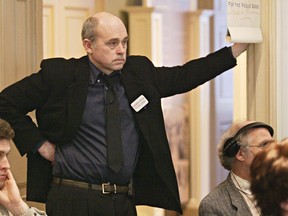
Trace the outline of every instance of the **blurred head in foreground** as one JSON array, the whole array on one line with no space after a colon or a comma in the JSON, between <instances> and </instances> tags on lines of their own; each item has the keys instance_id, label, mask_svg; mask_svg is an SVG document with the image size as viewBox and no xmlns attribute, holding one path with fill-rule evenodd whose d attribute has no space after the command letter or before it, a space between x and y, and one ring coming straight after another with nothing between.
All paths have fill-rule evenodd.
<instances>
[{"instance_id":1,"label":"blurred head in foreground","mask_svg":"<svg viewBox=\"0 0 288 216\"><path fill-rule=\"evenodd\" d=\"M251 189L254 194L257 204L260 208L263 216L269 215L270 216L284 216L288 215L288 139L279 142L274 142L262 151L257 154L254 159L251 166Z\"/></svg>"}]
</instances>

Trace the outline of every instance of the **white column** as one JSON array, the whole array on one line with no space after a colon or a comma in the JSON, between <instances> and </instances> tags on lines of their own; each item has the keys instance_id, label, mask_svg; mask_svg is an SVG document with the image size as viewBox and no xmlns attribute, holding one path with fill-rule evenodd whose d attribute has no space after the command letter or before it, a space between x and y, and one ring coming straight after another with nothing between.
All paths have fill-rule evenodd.
<instances>
[{"instance_id":1,"label":"white column","mask_svg":"<svg viewBox=\"0 0 288 216\"><path fill-rule=\"evenodd\" d=\"M209 147L210 143L209 136L206 135L210 133L209 125L210 126L210 83L208 82L193 90L190 94L191 112L190 116L191 122L191 149L190 153L191 163L191 167L190 171L191 175L190 184L191 182L190 193L191 197L184 213L188 215L197 215L198 206L204 194L207 194L210 188L209 179L210 173L209 175L210 166L209 157L210 159ZM191 12L187 15L189 20L187 28L189 33L188 38L188 59L194 59L206 55L211 52L211 42L210 38L211 26L211 17L213 16L213 12L209 10L199 10L201 11Z\"/></svg>"},{"instance_id":2,"label":"white column","mask_svg":"<svg viewBox=\"0 0 288 216\"><path fill-rule=\"evenodd\" d=\"M277 100L277 108L276 112L278 113L277 120L277 137L281 139L288 136L288 111L287 113L288 107L288 86L287 88L288 80L288 67L287 63L288 55L287 51L288 49L288 40L287 42L288 34L288 0L278 0L276 4L277 4L276 9L276 36L277 34L276 43L276 57L277 55L276 62L278 75L277 82L277 88L276 92Z\"/></svg>"},{"instance_id":3,"label":"white column","mask_svg":"<svg viewBox=\"0 0 288 216\"><path fill-rule=\"evenodd\" d=\"M154 7L147 7L131 6L126 9L128 13L129 25L129 47L128 45L130 55L142 55L146 56L157 66L162 66L162 33L162 17L161 13L155 12Z\"/></svg>"}]
</instances>

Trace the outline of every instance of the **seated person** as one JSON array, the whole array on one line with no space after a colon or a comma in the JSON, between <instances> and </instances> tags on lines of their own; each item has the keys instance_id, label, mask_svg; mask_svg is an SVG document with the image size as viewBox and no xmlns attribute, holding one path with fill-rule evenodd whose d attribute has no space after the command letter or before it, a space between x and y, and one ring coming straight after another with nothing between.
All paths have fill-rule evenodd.
<instances>
[{"instance_id":1,"label":"seated person","mask_svg":"<svg viewBox=\"0 0 288 216\"><path fill-rule=\"evenodd\" d=\"M279 143L276 142L272 144L266 149L256 155L252 163L251 168L251 190L253 193L258 205L261 210L262 216L288 216L288 138Z\"/></svg>"},{"instance_id":2,"label":"seated person","mask_svg":"<svg viewBox=\"0 0 288 216\"><path fill-rule=\"evenodd\" d=\"M267 144L273 142L273 128L265 123L248 121L236 121L231 126L223 135L218 146L218 156L223 167L230 171L226 180L219 185L201 201L199 209L199 216L233 216L231 215L251 216L260 215L260 211L257 207L250 189L250 166L254 157L258 152L263 150Z\"/></svg>"},{"instance_id":3,"label":"seated person","mask_svg":"<svg viewBox=\"0 0 288 216\"><path fill-rule=\"evenodd\" d=\"M0 119L0 216L7 216L11 215L18 216L42 216L46 215L46 213L35 208L30 208L22 199L18 188L16 183L10 170L10 165L7 156L10 150L10 144L11 140L14 136L14 131L6 121Z\"/></svg>"}]
</instances>

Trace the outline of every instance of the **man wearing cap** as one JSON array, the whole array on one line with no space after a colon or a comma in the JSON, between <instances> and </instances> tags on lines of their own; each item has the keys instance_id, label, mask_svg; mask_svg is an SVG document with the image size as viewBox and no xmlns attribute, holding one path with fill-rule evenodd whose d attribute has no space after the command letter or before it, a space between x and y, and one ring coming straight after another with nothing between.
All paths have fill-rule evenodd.
<instances>
[{"instance_id":1,"label":"man wearing cap","mask_svg":"<svg viewBox=\"0 0 288 216\"><path fill-rule=\"evenodd\" d=\"M273 141L272 137L274 132L272 127L262 122L246 121L235 121L223 135L218 146L218 156L223 167L229 171L227 179L219 185L201 201L199 209L199 216L214 215L228 216L235 215L256 216L260 216L260 211L257 207L253 196L250 190L250 165L255 155Z\"/></svg>"}]
</instances>

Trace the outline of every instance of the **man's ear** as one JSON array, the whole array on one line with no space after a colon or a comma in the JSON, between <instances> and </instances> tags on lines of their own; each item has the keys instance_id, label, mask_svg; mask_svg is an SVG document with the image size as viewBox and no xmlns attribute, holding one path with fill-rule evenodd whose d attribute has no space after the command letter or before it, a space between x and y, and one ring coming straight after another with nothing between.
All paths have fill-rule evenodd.
<instances>
[{"instance_id":1,"label":"man's ear","mask_svg":"<svg viewBox=\"0 0 288 216\"><path fill-rule=\"evenodd\" d=\"M245 151L242 146L241 148L240 146L240 148L235 157L237 158L235 159L238 159L240 161L244 161L245 157Z\"/></svg>"},{"instance_id":2,"label":"man's ear","mask_svg":"<svg viewBox=\"0 0 288 216\"><path fill-rule=\"evenodd\" d=\"M84 47L86 52L89 54L93 53L92 52L92 44L90 40L86 39L84 39L82 43L83 43L83 47Z\"/></svg>"}]
</instances>

